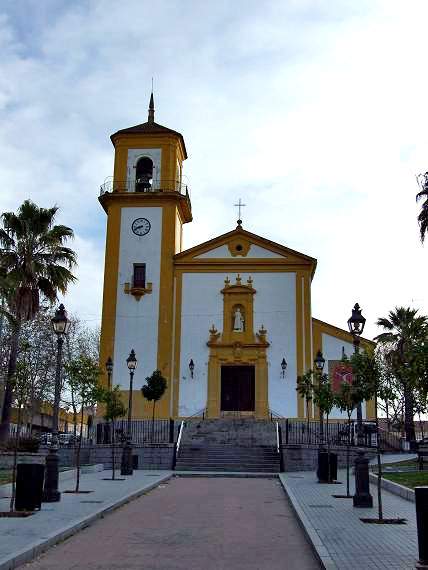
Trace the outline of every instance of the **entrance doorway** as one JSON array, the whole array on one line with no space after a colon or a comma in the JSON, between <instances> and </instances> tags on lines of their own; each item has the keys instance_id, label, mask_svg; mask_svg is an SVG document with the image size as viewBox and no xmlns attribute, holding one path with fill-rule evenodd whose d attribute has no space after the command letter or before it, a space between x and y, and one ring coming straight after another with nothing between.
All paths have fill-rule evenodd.
<instances>
[{"instance_id":1,"label":"entrance doorway","mask_svg":"<svg viewBox=\"0 0 428 570\"><path fill-rule=\"evenodd\" d=\"M254 366L221 366L221 411L255 411L255 370Z\"/></svg>"}]
</instances>

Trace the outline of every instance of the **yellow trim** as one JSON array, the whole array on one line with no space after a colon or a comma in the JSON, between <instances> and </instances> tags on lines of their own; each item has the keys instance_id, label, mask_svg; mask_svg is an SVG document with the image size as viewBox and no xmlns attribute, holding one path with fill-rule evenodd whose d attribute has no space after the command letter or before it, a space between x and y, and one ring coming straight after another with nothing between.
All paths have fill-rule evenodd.
<instances>
[{"instance_id":1,"label":"yellow trim","mask_svg":"<svg viewBox=\"0 0 428 570\"><path fill-rule=\"evenodd\" d=\"M176 309L175 332L174 361L174 376L175 382L174 386L173 413L175 417L178 417L179 408L180 384L181 339L181 328L182 306L182 273L176 275Z\"/></svg>"},{"instance_id":2,"label":"yellow trim","mask_svg":"<svg viewBox=\"0 0 428 570\"><path fill-rule=\"evenodd\" d=\"M100 345L100 360L102 372L102 384L107 387L107 375L104 368L104 364L110 356L114 359L114 342L115 332L116 310L120 240L121 212L121 207L112 207L109 212L107 224L104 281L103 298L102 319ZM96 414L99 415L98 409Z\"/></svg>"},{"instance_id":3,"label":"yellow trim","mask_svg":"<svg viewBox=\"0 0 428 570\"><path fill-rule=\"evenodd\" d=\"M296 312L296 360L297 376L302 376L305 372L303 357L304 352L303 343L303 326L302 317L303 299L301 285L302 273L300 272L296 272L295 281ZM297 409L297 414L299 418L304 418L305 416L304 398L296 391ZM296 380L296 387L297 385L297 378Z\"/></svg>"}]
</instances>

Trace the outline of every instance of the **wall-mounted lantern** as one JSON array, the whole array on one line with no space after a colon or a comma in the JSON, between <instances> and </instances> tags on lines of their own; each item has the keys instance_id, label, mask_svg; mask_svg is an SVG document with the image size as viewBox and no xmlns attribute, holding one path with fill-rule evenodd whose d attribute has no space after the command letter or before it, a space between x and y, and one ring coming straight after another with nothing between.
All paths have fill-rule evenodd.
<instances>
[{"instance_id":1,"label":"wall-mounted lantern","mask_svg":"<svg viewBox=\"0 0 428 570\"><path fill-rule=\"evenodd\" d=\"M191 360L190 358L189 367L191 377L192 379L194 375L194 371L195 365L192 358Z\"/></svg>"},{"instance_id":2,"label":"wall-mounted lantern","mask_svg":"<svg viewBox=\"0 0 428 570\"><path fill-rule=\"evenodd\" d=\"M282 373L281 371L282 378L285 378L285 374L287 366L287 363L284 357L283 358L281 363L281 367Z\"/></svg>"}]
</instances>

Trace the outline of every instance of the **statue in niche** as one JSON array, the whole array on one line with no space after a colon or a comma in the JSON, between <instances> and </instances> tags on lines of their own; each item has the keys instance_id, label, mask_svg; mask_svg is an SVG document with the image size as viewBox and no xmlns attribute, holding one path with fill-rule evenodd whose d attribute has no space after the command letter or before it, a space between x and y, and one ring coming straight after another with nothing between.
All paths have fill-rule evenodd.
<instances>
[{"instance_id":1,"label":"statue in niche","mask_svg":"<svg viewBox=\"0 0 428 570\"><path fill-rule=\"evenodd\" d=\"M233 331L238 332L243 332L244 330L244 317L239 306L235 309L233 316Z\"/></svg>"}]
</instances>

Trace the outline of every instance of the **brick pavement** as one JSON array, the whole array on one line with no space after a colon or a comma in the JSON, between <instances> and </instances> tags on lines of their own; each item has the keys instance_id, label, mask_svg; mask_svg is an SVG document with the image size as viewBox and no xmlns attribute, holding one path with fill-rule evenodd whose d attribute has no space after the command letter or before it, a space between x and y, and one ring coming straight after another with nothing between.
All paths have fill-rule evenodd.
<instances>
[{"instance_id":1,"label":"brick pavement","mask_svg":"<svg viewBox=\"0 0 428 570\"><path fill-rule=\"evenodd\" d=\"M408 520L407 525L384 525L366 524L360 521L360 517L372 518L377 516L377 507L376 488L371 486L375 507L371 509L355 509L351 499L334 499L331 494L346 494L345 484L333 485L318 484L314 473L300 472L280 475L282 481L294 497L307 520L321 548L331 560L327 567L348 570L362 569L369 570L397 570L414 568L417 557L417 530L414 504L386 491L382 492L385 519L400 517ZM345 481L345 471L339 471L339 480ZM351 494L355 493L353 476L351 482Z\"/></svg>"},{"instance_id":2,"label":"brick pavement","mask_svg":"<svg viewBox=\"0 0 428 570\"><path fill-rule=\"evenodd\" d=\"M192 478L173 478L166 484L162 484L147 495L128 504L64 542L27 566L28 570L61 568L67 570L84 568L90 570L103 569L178 570L202 569L207 570L282 570L287 569L312 570L320 567L289 504L277 479L223 478Z\"/></svg>"},{"instance_id":3,"label":"brick pavement","mask_svg":"<svg viewBox=\"0 0 428 570\"><path fill-rule=\"evenodd\" d=\"M0 518L0 570L8 570L17 566L18 559L21 562L29 560L47 547L72 534L109 510L133 497L142 493L170 477L171 472L135 471L133 476L120 481L103 480L111 476L110 470L81 475L81 489L94 491L88 494L63 494L59 503L43 503L41 510L27 518ZM60 490L70 489L74 488L74 481L61 477ZM9 498L0 498L0 511L7 511L9 507ZM1 486L8 489L9 485Z\"/></svg>"}]
</instances>

